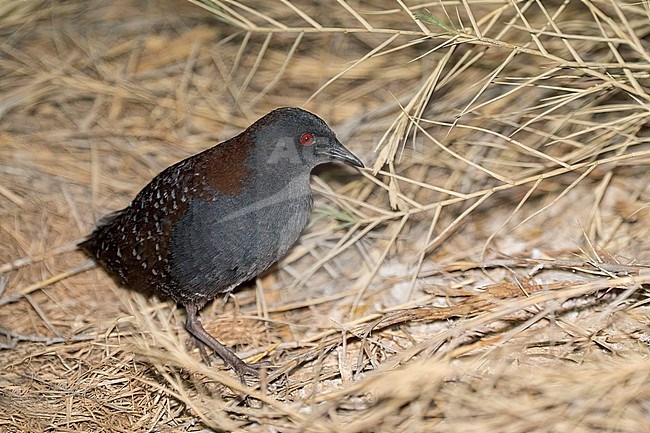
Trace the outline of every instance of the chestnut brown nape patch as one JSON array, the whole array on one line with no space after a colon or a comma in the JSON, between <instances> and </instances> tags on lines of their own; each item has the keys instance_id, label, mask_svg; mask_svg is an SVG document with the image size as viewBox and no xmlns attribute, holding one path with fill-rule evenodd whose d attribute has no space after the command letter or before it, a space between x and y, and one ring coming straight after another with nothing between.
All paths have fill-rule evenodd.
<instances>
[{"instance_id":1,"label":"chestnut brown nape patch","mask_svg":"<svg viewBox=\"0 0 650 433\"><path fill-rule=\"evenodd\" d=\"M208 186L212 188L217 192L224 195L233 196L241 192L251 174L250 170L246 164L246 160L251 150L253 142L247 138L246 132L245 132L207 151L209 157L199 160L198 165L201 165L200 171L206 173L205 180Z\"/></svg>"}]
</instances>

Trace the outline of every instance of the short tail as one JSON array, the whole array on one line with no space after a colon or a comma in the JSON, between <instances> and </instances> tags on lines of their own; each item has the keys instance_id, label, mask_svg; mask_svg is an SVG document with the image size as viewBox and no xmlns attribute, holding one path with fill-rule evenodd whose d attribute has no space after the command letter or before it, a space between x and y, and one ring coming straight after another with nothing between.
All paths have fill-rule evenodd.
<instances>
[{"instance_id":1,"label":"short tail","mask_svg":"<svg viewBox=\"0 0 650 433\"><path fill-rule=\"evenodd\" d=\"M82 239L78 244L77 242L77 247L89 256L95 259L95 250L96 252L95 243L95 238L92 234Z\"/></svg>"},{"instance_id":2,"label":"short tail","mask_svg":"<svg viewBox=\"0 0 650 433\"><path fill-rule=\"evenodd\" d=\"M122 211L118 211L112 213L105 216L99 221L98 225L92 233L80 241L76 246L80 249L93 259L97 259L97 249L98 239L102 237L102 233L119 215Z\"/></svg>"}]
</instances>

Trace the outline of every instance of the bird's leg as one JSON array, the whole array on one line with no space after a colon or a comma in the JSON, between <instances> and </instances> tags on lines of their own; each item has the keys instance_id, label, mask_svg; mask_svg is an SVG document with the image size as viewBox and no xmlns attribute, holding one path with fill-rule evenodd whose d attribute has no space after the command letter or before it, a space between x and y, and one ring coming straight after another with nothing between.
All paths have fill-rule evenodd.
<instances>
[{"instance_id":1,"label":"bird's leg","mask_svg":"<svg viewBox=\"0 0 650 433\"><path fill-rule=\"evenodd\" d=\"M254 367L246 363L242 360L233 352L218 341L207 332L203 327L197 316L198 311L195 305L190 304L185 306L187 313L187 317L185 325L186 330L197 339L201 343L206 345L212 349L243 379L244 375L250 375L255 377L259 377L259 371Z\"/></svg>"},{"instance_id":2,"label":"bird's leg","mask_svg":"<svg viewBox=\"0 0 650 433\"><path fill-rule=\"evenodd\" d=\"M188 344L191 347L196 347L199 349L200 355L202 359L206 365L211 366L210 357L206 349L207 348L206 344L190 333L190 340Z\"/></svg>"}]
</instances>

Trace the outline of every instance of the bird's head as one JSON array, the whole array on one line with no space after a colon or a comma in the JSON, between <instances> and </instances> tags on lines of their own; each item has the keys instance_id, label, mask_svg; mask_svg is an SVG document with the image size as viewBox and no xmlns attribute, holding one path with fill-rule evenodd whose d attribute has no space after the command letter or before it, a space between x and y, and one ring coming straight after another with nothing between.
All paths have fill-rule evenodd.
<instances>
[{"instance_id":1,"label":"bird's head","mask_svg":"<svg viewBox=\"0 0 650 433\"><path fill-rule=\"evenodd\" d=\"M331 162L342 162L357 167L364 168L362 161L348 150L337 138L335 134L324 121L314 114L299 108L284 107L274 110L251 125L246 132L251 134L255 143L257 157L256 166L266 165L273 170L286 170L290 172L309 172L315 167L321 164Z\"/></svg>"}]
</instances>

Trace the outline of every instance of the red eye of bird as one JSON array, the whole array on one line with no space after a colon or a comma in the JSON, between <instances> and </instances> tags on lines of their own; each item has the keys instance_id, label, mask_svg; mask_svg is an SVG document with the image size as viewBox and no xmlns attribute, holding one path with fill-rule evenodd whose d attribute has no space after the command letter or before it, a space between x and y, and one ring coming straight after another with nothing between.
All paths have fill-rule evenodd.
<instances>
[{"instance_id":1,"label":"red eye of bird","mask_svg":"<svg viewBox=\"0 0 650 433\"><path fill-rule=\"evenodd\" d=\"M300 138L301 145L308 146L312 145L314 141L314 137L313 134L309 133L304 133Z\"/></svg>"}]
</instances>

